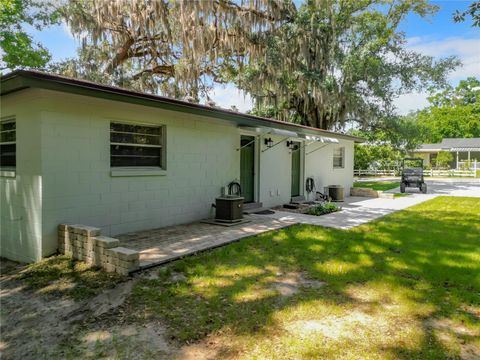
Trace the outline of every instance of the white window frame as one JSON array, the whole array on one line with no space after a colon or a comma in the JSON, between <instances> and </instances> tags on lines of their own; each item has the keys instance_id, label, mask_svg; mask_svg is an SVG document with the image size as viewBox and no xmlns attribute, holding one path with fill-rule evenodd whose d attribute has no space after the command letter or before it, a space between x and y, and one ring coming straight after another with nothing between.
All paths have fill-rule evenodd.
<instances>
[{"instance_id":1,"label":"white window frame","mask_svg":"<svg viewBox=\"0 0 480 360\"><path fill-rule=\"evenodd\" d=\"M0 124L8 123L12 122L15 123L15 129L11 130L0 130L0 135L3 133L10 132L14 132L15 134L15 139L14 141L2 142L1 139L1 135L0 138L0 145L15 145L15 166L4 166L0 164L1 174L3 176L11 176L10 172L14 171L16 170L17 156L17 151L16 147L17 143L17 136L16 138L17 131L16 124L16 120L15 116L8 116L10 117L6 117L0 118Z\"/></svg>"},{"instance_id":2,"label":"white window frame","mask_svg":"<svg viewBox=\"0 0 480 360\"><path fill-rule=\"evenodd\" d=\"M345 147L335 147L333 150L333 168L336 169L344 169L345 167ZM337 160L340 159L341 165L336 164L336 160ZM340 151L340 155L336 154L336 151Z\"/></svg>"},{"instance_id":3,"label":"white window frame","mask_svg":"<svg viewBox=\"0 0 480 360\"><path fill-rule=\"evenodd\" d=\"M110 159L110 163L111 165L112 154L111 145L128 146L158 148L160 155L160 162L159 166L114 166L110 165L112 177L113 176L129 176L152 175L164 175L166 170L166 126L161 124L151 124L114 120L110 120L110 128L109 134L114 133L123 133L135 134L137 133L131 132L112 131L111 127L112 124L116 124L147 127L160 129L160 145L116 142L111 142L111 135L109 139ZM141 133L137 134L144 135L146 135ZM155 134L150 136L156 136Z\"/></svg>"}]
</instances>

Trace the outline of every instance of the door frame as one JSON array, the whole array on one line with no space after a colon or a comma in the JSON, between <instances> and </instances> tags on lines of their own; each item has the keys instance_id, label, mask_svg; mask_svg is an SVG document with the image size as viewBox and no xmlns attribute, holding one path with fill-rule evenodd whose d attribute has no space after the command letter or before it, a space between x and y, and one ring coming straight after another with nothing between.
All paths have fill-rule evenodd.
<instances>
[{"instance_id":1,"label":"door frame","mask_svg":"<svg viewBox=\"0 0 480 360\"><path fill-rule=\"evenodd\" d=\"M259 184L260 178L260 140L259 142L260 137L258 133L252 131L244 130L239 131L238 143L241 144L241 136L249 136L254 137L254 176L253 183L254 187L253 194L253 202L259 202L259 194L260 188ZM240 172L241 168L240 159L240 150L238 157L239 165L239 179L240 177Z\"/></svg>"}]
</instances>

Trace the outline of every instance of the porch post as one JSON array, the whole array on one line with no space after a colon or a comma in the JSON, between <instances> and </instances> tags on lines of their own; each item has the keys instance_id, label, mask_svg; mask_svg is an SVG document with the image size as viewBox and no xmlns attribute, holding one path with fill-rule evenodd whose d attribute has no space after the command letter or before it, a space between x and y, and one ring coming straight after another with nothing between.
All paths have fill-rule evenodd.
<instances>
[{"instance_id":1,"label":"porch post","mask_svg":"<svg viewBox=\"0 0 480 360\"><path fill-rule=\"evenodd\" d=\"M470 149L468 152L468 163L470 167Z\"/></svg>"},{"instance_id":2,"label":"porch post","mask_svg":"<svg viewBox=\"0 0 480 360\"><path fill-rule=\"evenodd\" d=\"M458 170L459 157L459 153L457 150L456 152L456 169Z\"/></svg>"}]
</instances>

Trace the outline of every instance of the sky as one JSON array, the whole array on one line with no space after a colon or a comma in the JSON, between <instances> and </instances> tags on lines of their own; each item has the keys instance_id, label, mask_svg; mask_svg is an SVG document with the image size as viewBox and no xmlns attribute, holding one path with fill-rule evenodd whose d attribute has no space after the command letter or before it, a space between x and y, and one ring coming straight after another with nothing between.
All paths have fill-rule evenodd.
<instances>
[{"instance_id":1,"label":"sky","mask_svg":"<svg viewBox=\"0 0 480 360\"><path fill-rule=\"evenodd\" d=\"M436 59L452 55L457 56L464 65L451 73L448 80L454 86L462 79L471 76L480 78L480 28L472 28L470 19L462 23L454 23L451 16L457 9L461 11L467 8L472 1L450 0L448 1L432 1L432 3L439 6L440 10L435 16L428 19L423 19L415 15L409 15L401 25L400 30L406 34L408 48L423 54L432 56ZM39 31L30 28L33 38L43 44L52 53L52 59L56 61L75 56L79 43L70 33L66 25L60 25ZM242 113L252 108L252 102L249 96L240 92L232 85L222 86L215 86L212 98L220 107L229 108L234 104ZM397 112L402 115L414 110L421 109L427 105L427 93L411 93L400 96L396 101Z\"/></svg>"}]
</instances>

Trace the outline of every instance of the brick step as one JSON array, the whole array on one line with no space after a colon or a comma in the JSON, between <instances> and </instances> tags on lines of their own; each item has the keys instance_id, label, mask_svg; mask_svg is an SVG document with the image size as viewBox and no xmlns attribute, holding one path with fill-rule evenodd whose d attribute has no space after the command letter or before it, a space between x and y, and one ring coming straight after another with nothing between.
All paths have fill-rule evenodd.
<instances>
[{"instance_id":1,"label":"brick step","mask_svg":"<svg viewBox=\"0 0 480 360\"><path fill-rule=\"evenodd\" d=\"M302 196L297 196L291 197L291 203L294 204L301 204L305 202L306 202L306 200L305 196L301 195Z\"/></svg>"}]
</instances>

